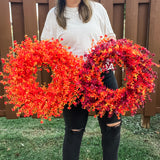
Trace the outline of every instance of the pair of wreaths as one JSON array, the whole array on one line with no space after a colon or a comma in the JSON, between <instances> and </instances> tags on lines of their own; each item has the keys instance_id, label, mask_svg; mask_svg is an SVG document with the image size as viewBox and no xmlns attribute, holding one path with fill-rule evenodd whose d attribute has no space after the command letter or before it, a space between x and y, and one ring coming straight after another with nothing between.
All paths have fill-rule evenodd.
<instances>
[{"instance_id":1,"label":"pair of wreaths","mask_svg":"<svg viewBox=\"0 0 160 160\"><path fill-rule=\"evenodd\" d=\"M10 51L6 59L1 59L4 64L3 71L3 80L1 81L5 86L6 94L4 95L8 99L7 103L14 104L13 110L17 110L17 116L23 113L25 117L31 116L36 113L38 118L49 119L53 116L57 117L61 115L65 104L68 103L69 109L71 108L71 104L75 104L76 99L81 96L80 102L82 103L82 107L90 112L96 110L98 111L97 115L101 117L108 111L111 117L113 113L125 115L124 114L129 111L134 115L139 107L143 107L147 96L154 91L155 86L154 81L157 77L156 72L152 70L152 65L157 66L149 56L153 56L146 48L132 43L132 41L125 39L121 39L116 41L112 39L110 40L105 37L99 41L96 45L92 47L90 53L86 55L87 60L84 62L82 57L77 57L67 50L70 48L61 45L61 40L52 39L52 41L38 41L34 35L34 42L27 35L26 38L20 45L15 40L14 44L14 48L10 48ZM123 68L124 66L126 86L120 88L115 90L109 89L104 86L102 81L103 77L101 76L102 72L107 72L108 68L106 62L111 63L115 66L118 65ZM48 86L42 85L37 81L37 73L42 70L42 68L51 73L52 82Z\"/></svg>"}]
</instances>

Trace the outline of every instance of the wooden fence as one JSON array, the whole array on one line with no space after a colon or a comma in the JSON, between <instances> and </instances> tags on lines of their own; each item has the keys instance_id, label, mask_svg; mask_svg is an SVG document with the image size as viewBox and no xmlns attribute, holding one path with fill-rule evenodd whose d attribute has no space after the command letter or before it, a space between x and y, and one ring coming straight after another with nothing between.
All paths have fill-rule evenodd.
<instances>
[{"instance_id":1,"label":"wooden fence","mask_svg":"<svg viewBox=\"0 0 160 160\"><path fill-rule=\"evenodd\" d=\"M156 53L156 55L153 62L160 63L160 4L160 0L95 0L98 2L102 3L107 10L110 18L111 23L116 34L118 39L125 37L131 39L136 43L138 43L148 48L152 52ZM17 40L19 43L24 39L24 35L26 34L31 37L34 35L40 36L43 28L47 13L55 4L55 0L0 0L0 54L1 58L5 58L9 48L12 44L13 40ZM155 115L156 113L160 113L160 83L159 78L156 82L156 93L151 94L152 102L147 103L143 111L141 111L142 115L143 125L145 127L149 127L150 117ZM4 104L4 99L0 99L0 116L4 116L9 119L17 118L15 112L10 111L12 106L7 105L6 107ZM116 72L116 77L118 81L119 86L123 85L122 84L122 70L118 69ZM48 78L43 71L39 77L40 82L47 81ZM4 95L4 89L2 84L0 84L0 95ZM155 69L158 73L160 78L160 70L156 68ZM0 62L0 70L2 70L2 65ZM12 27L13 33L11 30Z\"/></svg>"}]
</instances>

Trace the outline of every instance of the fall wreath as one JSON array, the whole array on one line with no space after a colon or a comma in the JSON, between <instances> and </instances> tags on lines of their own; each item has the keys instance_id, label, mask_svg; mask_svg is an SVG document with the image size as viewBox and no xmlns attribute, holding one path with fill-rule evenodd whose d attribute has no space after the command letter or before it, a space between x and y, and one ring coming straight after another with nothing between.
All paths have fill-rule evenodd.
<instances>
[{"instance_id":1,"label":"fall wreath","mask_svg":"<svg viewBox=\"0 0 160 160\"><path fill-rule=\"evenodd\" d=\"M116 40L110 39L110 40L104 37L95 45L94 45L90 51L90 54L85 55L87 60L84 64L80 74L81 92L83 92L83 96L80 101L81 101L83 108L89 111L98 111L96 117L98 114L101 118L107 110L109 113L109 118L115 112L117 116L121 115L125 115L125 113L129 111L133 115L136 113L137 109L143 107L147 96L150 100L149 94L154 91L155 86L154 81L157 77L156 72L152 70L152 66L159 66L154 63L150 57L155 56L150 53L147 49L137 44L133 44L133 42L127 39L122 39ZM124 80L126 85L122 87L115 90L106 88L103 84L102 80L104 76L101 76L103 72L107 72L111 62L114 66L115 69L117 65L124 68L125 75Z\"/></svg>"},{"instance_id":2,"label":"fall wreath","mask_svg":"<svg viewBox=\"0 0 160 160\"><path fill-rule=\"evenodd\" d=\"M15 40L14 44L14 48L11 47L6 59L1 59L4 64L3 71L3 76L4 80L0 81L5 85L6 95L8 99L7 103L14 104L13 110L17 110L17 116L20 116L21 113L23 113L25 117L31 116L36 113L38 118L47 119L51 120L52 115L56 117L60 116L63 111L64 106L67 102L70 106L76 99L78 93L79 83L79 70L81 67L84 58L78 58L68 51L68 48L61 45L60 41L55 39L43 41L38 41L34 35L34 42L30 38L26 36L25 40L19 45ZM51 72L51 77L52 79L48 86L40 84L37 80L37 73L42 70L42 68L48 72Z\"/></svg>"}]
</instances>

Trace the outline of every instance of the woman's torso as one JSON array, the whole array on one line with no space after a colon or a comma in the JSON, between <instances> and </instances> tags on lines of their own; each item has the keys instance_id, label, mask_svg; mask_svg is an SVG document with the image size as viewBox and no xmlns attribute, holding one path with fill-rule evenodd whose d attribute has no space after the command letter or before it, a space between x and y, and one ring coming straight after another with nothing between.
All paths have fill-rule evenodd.
<instances>
[{"instance_id":1,"label":"woman's torso","mask_svg":"<svg viewBox=\"0 0 160 160\"><path fill-rule=\"evenodd\" d=\"M93 39L95 44L100 38L100 36L104 36L104 34L114 34L110 25L109 19L105 19L105 15L103 15L104 9L101 4L100 4L96 2L91 2L92 12L92 16L89 22L87 23L83 23L83 22L80 18L78 12L78 8L74 8L66 7L64 13L67 20L67 25L66 29L64 29L58 25L57 20L56 22L55 8L52 8L49 13L51 18L50 19L50 24L53 28L51 32L50 33L49 37L51 36L55 38L55 39L59 39L63 38L62 45L69 46L71 47L70 51L74 54L79 56L83 56L86 52L87 54L89 50L91 47L92 41ZM110 33L105 33L104 29L104 25L105 23L109 23L109 27L108 32ZM108 22L104 22L107 21L108 20ZM43 37L43 32L42 35Z\"/></svg>"}]
</instances>

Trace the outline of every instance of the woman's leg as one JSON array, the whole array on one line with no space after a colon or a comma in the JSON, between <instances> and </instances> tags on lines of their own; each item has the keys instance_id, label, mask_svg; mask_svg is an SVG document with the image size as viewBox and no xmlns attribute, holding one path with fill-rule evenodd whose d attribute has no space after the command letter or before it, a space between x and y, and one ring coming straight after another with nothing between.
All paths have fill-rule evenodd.
<instances>
[{"instance_id":1,"label":"woman's leg","mask_svg":"<svg viewBox=\"0 0 160 160\"><path fill-rule=\"evenodd\" d=\"M99 124L101 129L102 136L102 140L103 156L103 160L117 160L118 158L118 150L120 139L120 138L121 120L117 118L118 117L114 114L111 118L108 118L108 112L106 112L106 113L102 118L98 117ZM110 69L109 73L103 73L104 78L103 81L107 88L116 89L118 88L117 82L114 75L112 71Z\"/></svg>"},{"instance_id":2,"label":"woman's leg","mask_svg":"<svg viewBox=\"0 0 160 160\"><path fill-rule=\"evenodd\" d=\"M110 118L106 117L108 116L107 113L106 113L104 117L100 118L99 116L98 118L101 130L102 136L102 140L103 156L103 160L117 160L118 158L118 150L120 139L121 120L118 120L116 116L117 115L114 115Z\"/></svg>"},{"instance_id":3,"label":"woman's leg","mask_svg":"<svg viewBox=\"0 0 160 160\"><path fill-rule=\"evenodd\" d=\"M85 128L88 118L88 111L81 108L81 104L80 104L76 106L78 107L73 106L71 110L68 110L67 108L67 104L65 107L63 113L65 124L65 133L63 147L63 160L77 160L79 159L79 155L81 142Z\"/></svg>"}]
</instances>

